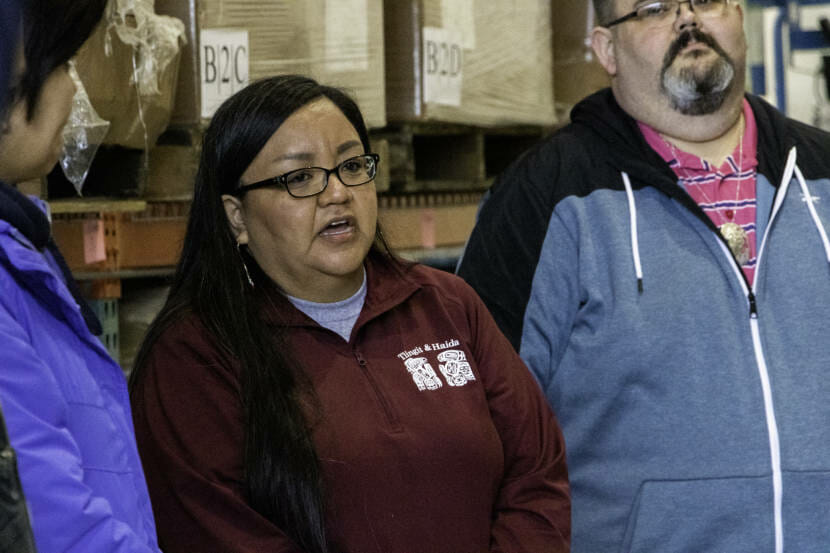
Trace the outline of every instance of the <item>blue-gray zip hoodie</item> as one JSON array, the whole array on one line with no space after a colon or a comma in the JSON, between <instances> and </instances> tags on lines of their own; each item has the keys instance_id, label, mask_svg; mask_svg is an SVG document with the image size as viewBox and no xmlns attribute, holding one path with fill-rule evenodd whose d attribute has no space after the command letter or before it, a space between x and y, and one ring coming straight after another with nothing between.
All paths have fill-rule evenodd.
<instances>
[{"instance_id":1,"label":"blue-gray zip hoodie","mask_svg":"<svg viewBox=\"0 0 830 553\"><path fill-rule=\"evenodd\" d=\"M759 250L755 281L749 284L711 221L678 184L674 172L645 141L634 120L621 110L609 89L594 94L575 107L569 124L520 158L498 178L483 205L459 267L459 274L472 284L536 376L561 422L566 441L572 494L573 553L637 552L642 553L801 553L830 551L830 239L830 134L788 119L757 97L747 96L758 124L757 231Z\"/></svg>"}]
</instances>

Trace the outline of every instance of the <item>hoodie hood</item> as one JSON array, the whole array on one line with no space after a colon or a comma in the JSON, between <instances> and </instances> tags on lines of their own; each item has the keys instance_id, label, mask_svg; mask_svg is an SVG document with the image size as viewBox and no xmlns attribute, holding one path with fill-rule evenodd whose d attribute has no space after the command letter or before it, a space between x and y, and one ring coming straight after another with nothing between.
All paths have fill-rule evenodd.
<instances>
[{"instance_id":1,"label":"hoodie hood","mask_svg":"<svg viewBox=\"0 0 830 553\"><path fill-rule=\"evenodd\" d=\"M572 124L578 133L584 133L588 139L583 143L597 145L603 149L602 158L616 169L650 180L656 185L666 179L672 183L671 187L675 188L676 178L672 170L648 144L640 131L636 120L623 110L616 101L611 88L606 88L587 97L573 108L571 115ZM747 93L746 97L755 115L759 137L764 137L758 144L759 173L764 174L771 183L779 183L781 168L785 166L790 151L795 145L800 149L808 148L812 154L821 152L826 146L826 138L814 128L788 119L780 112L758 96ZM789 129L795 124L801 140L797 141Z\"/></svg>"},{"instance_id":2,"label":"hoodie hood","mask_svg":"<svg viewBox=\"0 0 830 553\"><path fill-rule=\"evenodd\" d=\"M621 175L610 188L622 190L629 187L636 191L649 186L655 188L677 201L696 215L714 230L715 226L694 201L677 183L677 177L668 164L648 144L638 126L637 121L623 110L616 101L609 87L589 96L575 106L571 113L573 131L581 138L581 144L588 144L593 150L590 155L600 163L606 163L612 171ZM626 182L623 178L623 174L630 174L630 181Z\"/></svg>"},{"instance_id":3,"label":"hoodie hood","mask_svg":"<svg viewBox=\"0 0 830 553\"><path fill-rule=\"evenodd\" d=\"M606 88L586 98L574 107L571 113L571 121L580 134L585 133L586 137L585 144L595 144L604 149L603 159L618 171L647 176L649 180L658 182L664 180L675 183L677 178L666 162L649 146L638 127L637 121L622 109L616 101L610 88Z\"/></svg>"}]
</instances>

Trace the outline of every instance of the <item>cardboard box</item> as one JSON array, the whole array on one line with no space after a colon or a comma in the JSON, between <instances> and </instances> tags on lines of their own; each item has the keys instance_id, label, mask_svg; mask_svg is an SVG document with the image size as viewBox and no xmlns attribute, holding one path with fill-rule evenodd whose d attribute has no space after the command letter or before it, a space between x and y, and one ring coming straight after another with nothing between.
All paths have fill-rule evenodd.
<instances>
[{"instance_id":1,"label":"cardboard box","mask_svg":"<svg viewBox=\"0 0 830 553\"><path fill-rule=\"evenodd\" d=\"M550 125L555 124L552 65L551 2L544 0L513 0L509 2L494 2L486 0L384 0L387 81L387 119L397 122L429 120L485 126L495 126L519 124Z\"/></svg>"},{"instance_id":2,"label":"cardboard box","mask_svg":"<svg viewBox=\"0 0 830 553\"><path fill-rule=\"evenodd\" d=\"M199 151L197 147L166 144L159 144L149 152L149 167L146 190L144 196L147 200L183 200L192 199L194 183L199 161L198 157Z\"/></svg>"},{"instance_id":3,"label":"cardboard box","mask_svg":"<svg viewBox=\"0 0 830 553\"><path fill-rule=\"evenodd\" d=\"M203 129L195 127L169 129L159 137L156 147L149 152L147 185L144 197L149 200L168 201L192 200L196 174L198 169L203 133Z\"/></svg>"},{"instance_id":4,"label":"cardboard box","mask_svg":"<svg viewBox=\"0 0 830 553\"><path fill-rule=\"evenodd\" d=\"M559 0L553 16L554 54L554 72L555 98L558 109L569 111L571 107L590 94L610 85L610 78L602 66L598 63L591 47L590 36L595 23L592 2L583 0Z\"/></svg>"},{"instance_id":5,"label":"cardboard box","mask_svg":"<svg viewBox=\"0 0 830 553\"><path fill-rule=\"evenodd\" d=\"M157 138L169 123L173 107L179 68L180 51L176 44L182 23L152 14L145 14L149 34L160 33L153 40L157 49L167 48L165 56L172 56L163 67L156 66L150 73L142 75L136 68L136 63L141 63L141 55L145 55L150 48L125 43L106 17L90 38L81 48L75 58L76 68L89 96L91 102L100 117L110 122L110 128L104 139L104 144L117 145L135 149L148 150L153 147ZM141 84L136 85L136 76Z\"/></svg>"},{"instance_id":6,"label":"cardboard box","mask_svg":"<svg viewBox=\"0 0 830 553\"><path fill-rule=\"evenodd\" d=\"M355 98L369 127L383 127L386 123L384 77L383 7L381 0L155 0L156 12L178 17L186 22L188 43L184 50L172 122L185 125L196 124L201 120L201 65L200 31L207 29L239 29L248 31L250 68L250 80L281 74L293 73L307 75L324 84L343 88Z\"/></svg>"}]
</instances>

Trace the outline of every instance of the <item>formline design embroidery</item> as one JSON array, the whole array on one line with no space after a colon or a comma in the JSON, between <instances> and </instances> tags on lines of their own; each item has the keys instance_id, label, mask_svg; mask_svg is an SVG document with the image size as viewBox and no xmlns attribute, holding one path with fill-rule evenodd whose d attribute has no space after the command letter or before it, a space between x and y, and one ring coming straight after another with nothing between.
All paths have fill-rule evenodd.
<instances>
[{"instance_id":1,"label":"formline design embroidery","mask_svg":"<svg viewBox=\"0 0 830 553\"><path fill-rule=\"evenodd\" d=\"M449 387L459 387L476 380L474 373L464 351L460 349L449 349L459 347L462 343L456 338L446 338L441 341L424 343L398 353L397 357L403 361L408 372L411 376L419 391L432 391L440 389L444 383L434 369L427 356L435 355L441 373L442 373Z\"/></svg>"},{"instance_id":2,"label":"formline design embroidery","mask_svg":"<svg viewBox=\"0 0 830 553\"><path fill-rule=\"evenodd\" d=\"M445 379L448 385L454 387L463 386L468 382L475 381L475 376L464 352L460 350L447 350L438 354L439 368Z\"/></svg>"},{"instance_id":3,"label":"formline design embroidery","mask_svg":"<svg viewBox=\"0 0 830 553\"><path fill-rule=\"evenodd\" d=\"M414 381L417 386L419 391L432 390L436 390L442 387L442 382L429 362L425 357L411 357L404 360L407 370L411 374Z\"/></svg>"}]
</instances>

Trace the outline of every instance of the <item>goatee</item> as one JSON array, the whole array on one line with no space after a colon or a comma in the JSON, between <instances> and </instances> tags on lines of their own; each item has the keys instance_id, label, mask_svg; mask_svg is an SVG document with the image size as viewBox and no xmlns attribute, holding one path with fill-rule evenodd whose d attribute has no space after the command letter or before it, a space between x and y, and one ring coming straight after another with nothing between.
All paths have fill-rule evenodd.
<instances>
[{"instance_id":1,"label":"goatee","mask_svg":"<svg viewBox=\"0 0 830 553\"><path fill-rule=\"evenodd\" d=\"M661 89L667 96L673 109L685 115L704 115L712 113L719 109L731 91L735 80L735 67L733 61L713 38L694 27L680 35L672 44L664 57L661 73ZM710 47L718 56L716 61L707 68L685 67L678 69L672 69L672 65L678 55L692 40Z\"/></svg>"}]
</instances>

